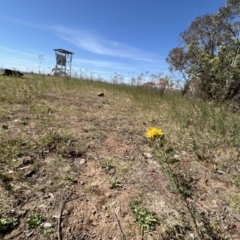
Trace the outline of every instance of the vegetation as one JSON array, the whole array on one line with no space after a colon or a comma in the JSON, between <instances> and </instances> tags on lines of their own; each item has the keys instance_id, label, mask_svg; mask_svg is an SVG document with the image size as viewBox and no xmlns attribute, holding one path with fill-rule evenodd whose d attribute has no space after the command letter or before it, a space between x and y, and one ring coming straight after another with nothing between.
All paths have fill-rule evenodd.
<instances>
[{"instance_id":1,"label":"vegetation","mask_svg":"<svg viewBox=\"0 0 240 240\"><path fill-rule=\"evenodd\" d=\"M41 224L43 220L41 215L37 213L32 215L31 215L28 221L27 222L29 228L32 229L36 228L41 225Z\"/></svg>"},{"instance_id":2,"label":"vegetation","mask_svg":"<svg viewBox=\"0 0 240 240\"><path fill-rule=\"evenodd\" d=\"M12 230L15 226L16 227L18 222L16 217L8 216L10 217L5 217L1 215L0 216L0 233L8 232Z\"/></svg>"},{"instance_id":3,"label":"vegetation","mask_svg":"<svg viewBox=\"0 0 240 240\"><path fill-rule=\"evenodd\" d=\"M4 238L25 238L27 234L32 234L33 239L43 239L47 237L67 239L82 239L88 235L105 239L112 239L117 236L127 239L189 239L189 235L196 239L233 239L240 235L238 226L240 217L239 196L240 192L239 183L240 130L240 116L230 111L223 105L208 101L200 101L183 97L179 91L170 91L160 92L155 89L141 86L140 79L146 79L143 74L138 80L138 84L122 84L116 77L114 84L92 79L72 79L52 76L26 75L22 78L0 76L0 173L0 235ZM141 195L141 200L131 200L137 195ZM97 92L104 92L104 97L98 97Z\"/></svg>"},{"instance_id":4,"label":"vegetation","mask_svg":"<svg viewBox=\"0 0 240 240\"><path fill-rule=\"evenodd\" d=\"M239 111L240 97L240 43L239 39L240 29L240 23L239 19L240 9L239 1L235 0L227 0L225 6L220 7L218 11L214 14L207 14L200 16L193 20L188 29L181 33L181 45L171 50L166 60L170 65L170 71L179 71L185 79L185 84L184 93L193 93L198 97L204 99L208 99L220 101L231 101L236 103L235 106Z\"/></svg>"},{"instance_id":5,"label":"vegetation","mask_svg":"<svg viewBox=\"0 0 240 240\"><path fill-rule=\"evenodd\" d=\"M131 209L134 216L135 221L140 225L142 235L145 231L148 232L153 231L155 226L158 221L156 216L155 213L154 213L147 209L141 206L141 201L138 200L140 199L134 199L134 200L130 202L130 209Z\"/></svg>"},{"instance_id":6,"label":"vegetation","mask_svg":"<svg viewBox=\"0 0 240 240\"><path fill-rule=\"evenodd\" d=\"M112 169L114 169L114 167L111 162L110 160L105 160L101 163L101 167L104 169L105 173L110 173L108 172Z\"/></svg>"},{"instance_id":7,"label":"vegetation","mask_svg":"<svg viewBox=\"0 0 240 240\"><path fill-rule=\"evenodd\" d=\"M117 177L113 177L110 181L110 188L112 189L113 188L122 187L122 185L120 181L119 181Z\"/></svg>"},{"instance_id":8,"label":"vegetation","mask_svg":"<svg viewBox=\"0 0 240 240\"><path fill-rule=\"evenodd\" d=\"M226 5L221 7L216 13L197 17L181 35L181 45L171 50L166 60L170 65L170 70L180 72L184 79L184 87L182 93L172 86L177 85L170 77L145 73L131 77L131 84L125 84L123 75L115 74L110 82L105 82L100 78L94 78L93 74L75 73L73 78L54 76L24 74L23 78L0 76L0 238L15 239L30 237L34 239L80 239L91 238L112 239L118 236L122 239L217 239L238 239L240 235L240 185L239 170L240 148L240 117L239 113L240 95L240 23L239 19L240 5L239 0L227 0ZM39 73L44 56L39 55ZM98 96L98 92L104 92L104 97Z\"/></svg>"}]
</instances>

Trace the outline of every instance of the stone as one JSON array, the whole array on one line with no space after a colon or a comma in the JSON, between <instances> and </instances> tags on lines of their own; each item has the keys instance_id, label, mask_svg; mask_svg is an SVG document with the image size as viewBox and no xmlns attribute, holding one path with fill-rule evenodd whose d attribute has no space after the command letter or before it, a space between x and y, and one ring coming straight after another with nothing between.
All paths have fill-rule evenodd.
<instances>
[{"instance_id":1,"label":"stone","mask_svg":"<svg viewBox=\"0 0 240 240\"><path fill-rule=\"evenodd\" d=\"M103 92L99 92L97 95L100 97L104 97L104 93Z\"/></svg>"},{"instance_id":2,"label":"stone","mask_svg":"<svg viewBox=\"0 0 240 240\"><path fill-rule=\"evenodd\" d=\"M107 198L111 198L112 194L111 196L111 193L107 193L105 194Z\"/></svg>"},{"instance_id":3,"label":"stone","mask_svg":"<svg viewBox=\"0 0 240 240\"><path fill-rule=\"evenodd\" d=\"M23 158L22 163L22 164L26 165L34 163L33 162L32 158L29 156L27 156Z\"/></svg>"},{"instance_id":4,"label":"stone","mask_svg":"<svg viewBox=\"0 0 240 240\"><path fill-rule=\"evenodd\" d=\"M43 228L46 229L52 228L53 226L51 223L47 222L43 224Z\"/></svg>"},{"instance_id":5,"label":"stone","mask_svg":"<svg viewBox=\"0 0 240 240\"><path fill-rule=\"evenodd\" d=\"M82 165L86 163L86 160L82 158L82 159L79 160L79 164Z\"/></svg>"},{"instance_id":6,"label":"stone","mask_svg":"<svg viewBox=\"0 0 240 240\"><path fill-rule=\"evenodd\" d=\"M103 210L106 210L107 208L104 204L102 207Z\"/></svg>"},{"instance_id":7,"label":"stone","mask_svg":"<svg viewBox=\"0 0 240 240\"><path fill-rule=\"evenodd\" d=\"M142 154L147 158L152 158L153 157L151 153L146 152Z\"/></svg>"},{"instance_id":8,"label":"stone","mask_svg":"<svg viewBox=\"0 0 240 240\"><path fill-rule=\"evenodd\" d=\"M115 168L111 168L108 173L111 175L115 174L116 171Z\"/></svg>"},{"instance_id":9,"label":"stone","mask_svg":"<svg viewBox=\"0 0 240 240\"><path fill-rule=\"evenodd\" d=\"M26 238L28 238L32 236L34 232L33 230L31 231L27 231L25 232Z\"/></svg>"}]
</instances>

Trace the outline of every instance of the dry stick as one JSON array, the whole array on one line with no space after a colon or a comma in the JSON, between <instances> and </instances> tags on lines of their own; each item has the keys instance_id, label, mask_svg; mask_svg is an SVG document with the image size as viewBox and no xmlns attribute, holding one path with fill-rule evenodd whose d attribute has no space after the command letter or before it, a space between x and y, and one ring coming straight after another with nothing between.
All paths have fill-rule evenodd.
<instances>
[{"instance_id":1,"label":"dry stick","mask_svg":"<svg viewBox=\"0 0 240 240\"><path fill-rule=\"evenodd\" d=\"M114 214L120 230L121 231L121 235L122 239L124 239L125 240L126 238L123 232L119 221L115 212Z\"/></svg>"},{"instance_id":2,"label":"dry stick","mask_svg":"<svg viewBox=\"0 0 240 240\"><path fill-rule=\"evenodd\" d=\"M62 197L61 205L60 206L60 210L58 222L58 240L62 240L61 233L61 221L63 210L64 207L66 203L73 200L78 198L79 197L68 199L71 197L72 193L73 192L68 192L65 194L66 195Z\"/></svg>"},{"instance_id":3,"label":"dry stick","mask_svg":"<svg viewBox=\"0 0 240 240\"><path fill-rule=\"evenodd\" d=\"M61 237L61 220L62 216L63 208L65 204L65 201L62 201L61 204L59 216L58 221L58 240L59 240L63 239Z\"/></svg>"}]
</instances>

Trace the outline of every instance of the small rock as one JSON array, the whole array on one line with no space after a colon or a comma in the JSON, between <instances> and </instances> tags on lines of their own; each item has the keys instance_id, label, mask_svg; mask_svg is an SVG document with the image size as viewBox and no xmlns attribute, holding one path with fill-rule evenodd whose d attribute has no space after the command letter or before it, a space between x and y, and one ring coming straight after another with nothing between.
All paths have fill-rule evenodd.
<instances>
[{"instance_id":1,"label":"small rock","mask_svg":"<svg viewBox=\"0 0 240 240\"><path fill-rule=\"evenodd\" d=\"M142 154L147 158L152 158L152 154L150 153L149 153L146 152Z\"/></svg>"},{"instance_id":2,"label":"small rock","mask_svg":"<svg viewBox=\"0 0 240 240\"><path fill-rule=\"evenodd\" d=\"M109 198L111 198L111 193L106 193L106 197Z\"/></svg>"},{"instance_id":3,"label":"small rock","mask_svg":"<svg viewBox=\"0 0 240 240\"><path fill-rule=\"evenodd\" d=\"M225 172L218 169L217 168L216 173L217 173L221 175L226 174Z\"/></svg>"},{"instance_id":4,"label":"small rock","mask_svg":"<svg viewBox=\"0 0 240 240\"><path fill-rule=\"evenodd\" d=\"M100 97L104 97L104 93L103 92L99 92L97 95Z\"/></svg>"},{"instance_id":5,"label":"small rock","mask_svg":"<svg viewBox=\"0 0 240 240\"><path fill-rule=\"evenodd\" d=\"M46 229L52 228L54 226L50 223L47 222L43 224L43 228Z\"/></svg>"},{"instance_id":6,"label":"small rock","mask_svg":"<svg viewBox=\"0 0 240 240\"><path fill-rule=\"evenodd\" d=\"M34 231L33 230L29 232L28 230L25 234L27 239L28 238L31 237L33 235Z\"/></svg>"},{"instance_id":7,"label":"small rock","mask_svg":"<svg viewBox=\"0 0 240 240\"><path fill-rule=\"evenodd\" d=\"M105 215L106 218L109 218L110 216L107 212Z\"/></svg>"},{"instance_id":8,"label":"small rock","mask_svg":"<svg viewBox=\"0 0 240 240\"><path fill-rule=\"evenodd\" d=\"M86 163L86 160L82 158L82 159L79 160L79 164L82 165Z\"/></svg>"},{"instance_id":9,"label":"small rock","mask_svg":"<svg viewBox=\"0 0 240 240\"><path fill-rule=\"evenodd\" d=\"M195 238L193 233L189 233L190 238L194 240Z\"/></svg>"},{"instance_id":10,"label":"small rock","mask_svg":"<svg viewBox=\"0 0 240 240\"><path fill-rule=\"evenodd\" d=\"M107 208L104 204L102 207L103 210L106 210Z\"/></svg>"},{"instance_id":11,"label":"small rock","mask_svg":"<svg viewBox=\"0 0 240 240\"><path fill-rule=\"evenodd\" d=\"M109 175L115 174L116 171L115 168L111 168L108 173L111 174Z\"/></svg>"},{"instance_id":12,"label":"small rock","mask_svg":"<svg viewBox=\"0 0 240 240\"><path fill-rule=\"evenodd\" d=\"M96 214L96 210L94 209L92 212L93 216L94 215Z\"/></svg>"},{"instance_id":13,"label":"small rock","mask_svg":"<svg viewBox=\"0 0 240 240\"><path fill-rule=\"evenodd\" d=\"M80 184L83 185L86 183L82 181L81 180Z\"/></svg>"},{"instance_id":14,"label":"small rock","mask_svg":"<svg viewBox=\"0 0 240 240\"><path fill-rule=\"evenodd\" d=\"M22 164L26 165L34 163L33 162L32 158L29 156L27 156L23 158L22 163Z\"/></svg>"},{"instance_id":15,"label":"small rock","mask_svg":"<svg viewBox=\"0 0 240 240\"><path fill-rule=\"evenodd\" d=\"M18 119L14 119L13 122L19 122L21 120Z\"/></svg>"}]
</instances>

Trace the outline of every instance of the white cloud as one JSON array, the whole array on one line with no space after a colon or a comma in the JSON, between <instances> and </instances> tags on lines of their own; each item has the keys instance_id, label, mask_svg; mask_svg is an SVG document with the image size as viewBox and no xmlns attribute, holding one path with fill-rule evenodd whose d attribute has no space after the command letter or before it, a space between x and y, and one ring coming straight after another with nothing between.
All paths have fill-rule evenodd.
<instances>
[{"instance_id":1,"label":"white cloud","mask_svg":"<svg viewBox=\"0 0 240 240\"><path fill-rule=\"evenodd\" d=\"M28 26L34 28L46 30L51 30L51 26L47 25L40 24L32 22L30 22L14 18L15 17L11 17L4 15L3 14L0 18L1 18L7 21L16 23L22 25Z\"/></svg>"},{"instance_id":2,"label":"white cloud","mask_svg":"<svg viewBox=\"0 0 240 240\"><path fill-rule=\"evenodd\" d=\"M24 52L12 49L2 46L0 46L0 50L1 49L7 52L10 52L18 54L27 56L36 58L36 55L31 54Z\"/></svg>"},{"instance_id":3,"label":"white cloud","mask_svg":"<svg viewBox=\"0 0 240 240\"><path fill-rule=\"evenodd\" d=\"M87 66L103 68L112 69L117 69L121 70L134 71L135 69L135 68L127 66L126 64L119 62L110 61L100 60L92 60L76 58L75 60L74 58L74 64L76 65L83 66Z\"/></svg>"},{"instance_id":4,"label":"white cloud","mask_svg":"<svg viewBox=\"0 0 240 240\"><path fill-rule=\"evenodd\" d=\"M127 58L132 60L148 62L153 62L157 61L157 57L153 54L139 49L133 46L129 45L125 43L114 40L110 40L91 30L87 30L75 29L58 25L46 25L30 22L25 21L17 19L7 16L2 16L3 19L9 21L34 28L50 31L65 41L69 42L79 48L89 52L101 55L112 56L114 57Z\"/></svg>"},{"instance_id":5,"label":"white cloud","mask_svg":"<svg viewBox=\"0 0 240 240\"><path fill-rule=\"evenodd\" d=\"M74 45L78 48L94 54L89 59L79 58L75 58L76 55L73 56L73 68L80 69L92 69L96 72L100 73L102 71L106 76L112 73L117 72L124 75L135 72L135 73L139 73L147 71L154 73L161 71L163 72L167 72L167 66L164 60L152 53L144 51L128 44L115 40L110 40L103 36L99 33L91 30L72 28L59 25L46 25L29 22L5 16L1 16L2 19L9 21L35 29L38 29L46 31L57 36L61 39ZM6 53L5 55L9 60L10 54L13 57L20 57L21 54L24 59L33 59L37 67L39 63L38 55L34 55L23 51L19 51L2 46L0 48ZM42 67L52 64L56 60L52 57L44 56ZM25 65L29 66L33 65L33 60L31 64L25 61ZM16 58L15 63L21 64ZM112 58L117 56L118 58ZM113 61L108 60L113 59Z\"/></svg>"},{"instance_id":6,"label":"white cloud","mask_svg":"<svg viewBox=\"0 0 240 240\"><path fill-rule=\"evenodd\" d=\"M130 58L128 59L143 61L152 62L156 61L156 57L151 53L146 52L122 42L105 39L97 34L90 31L85 31L67 28L60 26L53 26L53 31L54 29L55 34L64 40L69 42L84 50L97 54L125 58Z\"/></svg>"}]
</instances>

